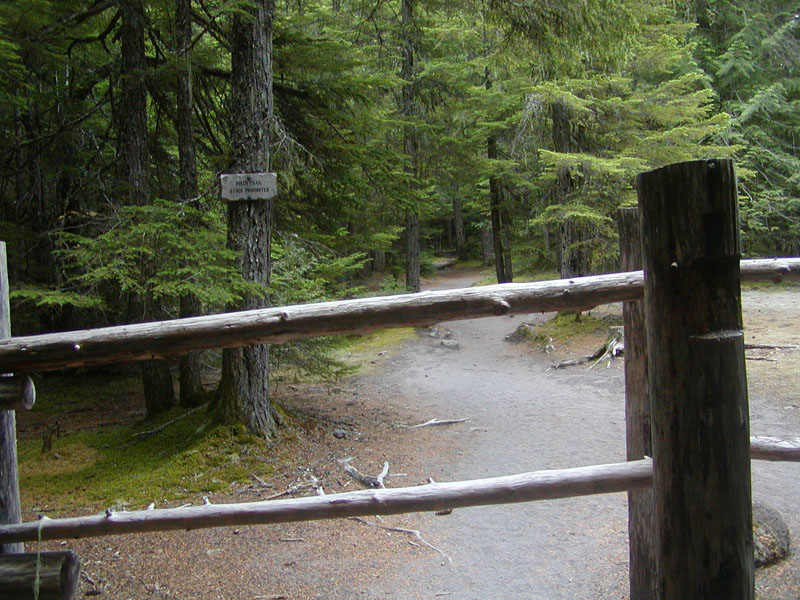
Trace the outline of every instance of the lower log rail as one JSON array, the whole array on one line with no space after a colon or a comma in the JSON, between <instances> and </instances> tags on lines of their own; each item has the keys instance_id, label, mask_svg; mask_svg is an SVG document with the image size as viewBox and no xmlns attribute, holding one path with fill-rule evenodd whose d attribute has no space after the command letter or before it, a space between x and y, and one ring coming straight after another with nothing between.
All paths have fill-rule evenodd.
<instances>
[{"instance_id":1,"label":"lower log rail","mask_svg":"<svg viewBox=\"0 0 800 600\"><path fill-rule=\"evenodd\" d=\"M771 461L777 461L800 462L800 438L777 437L761 436L752 436L750 442L750 455L752 459Z\"/></svg>"},{"instance_id":2,"label":"lower log rail","mask_svg":"<svg viewBox=\"0 0 800 600\"><path fill-rule=\"evenodd\" d=\"M229 504L211 504L178 508L123 512L108 511L97 515L59 519L42 518L38 521L9 525L0 525L0 543L77 538L174 530L188 530L228 526L257 525L363 516L435 511L466 507L527 502L646 489L652 486L652 459L646 458L641 460L557 470L547 470L478 480L438 483L413 487L369 490L293 499ZM751 438L751 459L800 462L800 438L782 438L761 436Z\"/></svg>"},{"instance_id":3,"label":"lower log rail","mask_svg":"<svg viewBox=\"0 0 800 600\"><path fill-rule=\"evenodd\" d=\"M494 478L423 485L413 487L369 490L293 499L231 504L209 504L179 508L121 512L107 511L98 515L60 519L43 518L34 522L0 526L0 542L64 539L174 530L189 530L227 526L258 525L313 520L445 510L473 506L515 503L618 492L649 487L652 481L652 460L645 460L558 470L540 471Z\"/></svg>"}]
</instances>

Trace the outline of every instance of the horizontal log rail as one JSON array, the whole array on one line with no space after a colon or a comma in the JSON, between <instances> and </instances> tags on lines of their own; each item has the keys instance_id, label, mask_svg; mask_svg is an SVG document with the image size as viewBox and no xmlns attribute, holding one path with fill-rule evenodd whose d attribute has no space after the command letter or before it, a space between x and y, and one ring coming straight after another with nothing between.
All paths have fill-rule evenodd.
<instances>
[{"instance_id":1,"label":"horizontal log rail","mask_svg":"<svg viewBox=\"0 0 800 600\"><path fill-rule=\"evenodd\" d=\"M547 470L493 478L433 484L402 488L369 490L293 499L231 504L212 504L178 508L123 512L107 512L97 515L59 519L42 518L38 521L9 525L0 525L0 544L27 541L78 538L174 530L189 530L214 527L269 524L375 515L384 515L535 501L645 489L652 485L652 460L646 459L635 461L558 470ZM751 459L800 462L800 438L764 437L751 437Z\"/></svg>"},{"instance_id":2,"label":"horizontal log rail","mask_svg":"<svg viewBox=\"0 0 800 600\"><path fill-rule=\"evenodd\" d=\"M280 343L294 339L348 333L363 333L380 329L409 326L422 327L442 322L507 314L589 309L602 304L639 299L643 294L643 271L632 272L521 284L504 284L461 289L280 307L165 321L43 335L9 338L0 342L0 372L18 373L169 357L196 350L266 343ZM759 259L742 261L742 280L767 280L800 279L800 259Z\"/></svg>"},{"instance_id":3,"label":"horizontal log rail","mask_svg":"<svg viewBox=\"0 0 800 600\"><path fill-rule=\"evenodd\" d=\"M800 462L800 438L769 437L767 436L752 436L750 442L750 453L751 459L774 461Z\"/></svg>"},{"instance_id":4,"label":"horizontal log rail","mask_svg":"<svg viewBox=\"0 0 800 600\"><path fill-rule=\"evenodd\" d=\"M106 512L98 515L59 519L44 518L33 522L0 526L0 542L25 541L77 538L173 530L188 530L216 527L268 524L314 520L441 510L475 506L514 503L618 492L649 487L652 481L652 460L645 460L558 470L540 471L501 477L398 488L368 490L293 499L230 504L208 504L178 508L122 512Z\"/></svg>"}]
</instances>

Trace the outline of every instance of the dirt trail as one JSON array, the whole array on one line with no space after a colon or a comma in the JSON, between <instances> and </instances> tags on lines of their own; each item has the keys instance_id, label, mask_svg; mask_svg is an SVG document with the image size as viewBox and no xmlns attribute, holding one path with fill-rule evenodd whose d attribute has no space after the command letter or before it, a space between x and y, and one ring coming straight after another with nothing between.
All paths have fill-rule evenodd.
<instances>
[{"instance_id":1,"label":"dirt trail","mask_svg":"<svg viewBox=\"0 0 800 600\"><path fill-rule=\"evenodd\" d=\"M552 358L502 340L521 322L541 321L542 314L452 322L446 326L460 346L456 351L423 340L395 358L376 383L389 395L401 392L419 413L420 421L430 418L470 418L468 424L430 430L430 436L443 436L456 452L450 457L430 456L430 475L439 480L456 480L625 460L624 386L622 361L616 361L610 368L547 370ZM425 527L426 535L452 558L452 564L434 555L419 559L407 567L391 569L395 576L366 596L372 598L546 599L601 598L627 598L627 511L624 493L536 503L456 510L452 515L431 520ZM796 435L800 432L796 374L798 353L773 354L772 361L749 362L753 434ZM749 340L766 343L797 343L800 332L798 292L757 291L744 293ZM758 462L753 462L754 498L766 500L782 512L797 539L800 534L799 475L796 464ZM797 557L759 579L760 598L800 599ZM455 273L434 283L437 288L469 286L471 277Z\"/></svg>"},{"instance_id":2,"label":"dirt trail","mask_svg":"<svg viewBox=\"0 0 800 600\"><path fill-rule=\"evenodd\" d=\"M430 418L470 418L467 424L428 430L431 436L444 436L455 450L452 457L429 457L431 476L441 480L470 479L529 471L622 461L625 455L625 439L622 368L619 362L607 368L546 371L553 359L503 340L522 322L543 321L543 314L453 322L443 327L460 346L455 351L422 338L414 350L397 355L378 383L388 394L400 390L417 409L421 421ZM439 593L466 600L492 598L621 598L627 586L626 559L626 508L624 494L558 501L465 509L431 521L424 532L452 558L452 564L432 555L396 575L382 590L373 592L371 598L434 598ZM474 281L469 274L437 280L436 287L467 287Z\"/></svg>"}]
</instances>

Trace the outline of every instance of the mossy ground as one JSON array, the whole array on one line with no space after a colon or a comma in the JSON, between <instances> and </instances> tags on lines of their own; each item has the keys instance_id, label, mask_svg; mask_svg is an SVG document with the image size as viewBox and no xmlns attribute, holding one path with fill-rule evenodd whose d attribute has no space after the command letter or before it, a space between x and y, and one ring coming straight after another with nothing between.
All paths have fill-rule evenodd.
<instances>
[{"instance_id":1,"label":"mossy ground","mask_svg":"<svg viewBox=\"0 0 800 600\"><path fill-rule=\"evenodd\" d=\"M186 413L186 409L177 408L153 420L142 420L129 424L73 431L52 440L51 450L43 452L41 439L36 438L20 441L18 447L21 495L24 506L60 512L81 508L123 507L142 508L151 502L174 501L224 490L232 483L250 480L251 475L268 476L272 468L266 457L275 452L262 440L249 434L241 427L228 427L211 423L205 409L201 409L150 435L136 437L137 433L151 430ZM80 401L80 391L76 391L76 401Z\"/></svg>"},{"instance_id":2,"label":"mossy ground","mask_svg":"<svg viewBox=\"0 0 800 600\"><path fill-rule=\"evenodd\" d=\"M145 419L140 380L135 369L127 372L53 376L37 381L38 398L33 410L19 417L18 451L22 502L26 508L44 510L51 516L77 510L97 510L110 507L140 509L151 503L176 502L222 491L253 480L253 475L267 480L277 466L292 465L291 442L305 424L290 414L286 416L280 405L287 387L276 385L276 402L289 427L281 429L279 443L268 443L248 433L240 426L226 426L214 423L205 407L193 412L178 407L153 419ZM348 371L367 370L380 363L387 352L415 333L410 327L376 332L343 340L335 351L335 358L348 366ZM43 452L43 436L58 420L61 435L51 434L51 449ZM292 379L289 373L275 372L274 381ZM175 421L151 435L136 435L157 429L169 421Z\"/></svg>"},{"instance_id":3,"label":"mossy ground","mask_svg":"<svg viewBox=\"0 0 800 600\"><path fill-rule=\"evenodd\" d=\"M596 334L607 334L609 326L621 324L618 318L609 316L599 318L587 313L581 313L579 317L576 313L565 312L556 314L552 319L535 327L530 339L534 344L547 344L550 340L563 342L582 336L590 336Z\"/></svg>"}]
</instances>

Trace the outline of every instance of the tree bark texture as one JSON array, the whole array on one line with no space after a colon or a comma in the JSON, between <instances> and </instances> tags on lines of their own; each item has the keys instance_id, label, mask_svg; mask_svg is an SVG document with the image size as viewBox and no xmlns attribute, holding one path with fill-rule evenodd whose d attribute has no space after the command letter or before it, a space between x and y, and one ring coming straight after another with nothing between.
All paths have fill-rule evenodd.
<instances>
[{"instance_id":1,"label":"tree bark texture","mask_svg":"<svg viewBox=\"0 0 800 600\"><path fill-rule=\"evenodd\" d=\"M652 456L651 439L650 405L647 387L647 345L643 300L623 302L625 380L626 447L628 461ZM631 600L650 600L655 597L655 547L653 537L653 489L628 491L629 576ZM624 271L637 270L642 267L642 248L639 209L635 207L620 208L617 214L620 252L620 269Z\"/></svg>"},{"instance_id":2,"label":"tree bark texture","mask_svg":"<svg viewBox=\"0 0 800 600\"><path fill-rule=\"evenodd\" d=\"M466 238L463 215L463 207L461 199L458 197L454 197L452 202L453 208L453 223L456 249L457 251L457 256L459 260L465 260L468 258L467 253L467 247Z\"/></svg>"},{"instance_id":3,"label":"tree bark texture","mask_svg":"<svg viewBox=\"0 0 800 600\"><path fill-rule=\"evenodd\" d=\"M589 256L584 244L588 234L585 227L574 218L565 215L559 226L560 246L560 272L562 278L566 278L584 275L589 272ZM570 113L568 108L560 102L556 102L551 107L553 145L556 152L565 153L573 153L582 151L581 135L574 132L570 120ZM567 171L556 173L555 202L566 206L571 202L575 191L575 184L572 174Z\"/></svg>"},{"instance_id":4,"label":"tree bark texture","mask_svg":"<svg viewBox=\"0 0 800 600\"><path fill-rule=\"evenodd\" d=\"M214 348L226 348L265 343L282 343L290 340L346 333L361 333L395 327L423 327L442 322L507 314L519 314L568 310L583 311L602 304L640 299L644 292L642 271L631 272L539 282L496 285L384 297L368 298L260 309L183 319L14 338L0 342L0 363L11 372L20 373L61 369L67 367L138 361L156 357L172 357L190 351ZM742 261L743 279L752 280L800 280L800 259L765 259Z\"/></svg>"},{"instance_id":5,"label":"tree bark texture","mask_svg":"<svg viewBox=\"0 0 800 600\"><path fill-rule=\"evenodd\" d=\"M192 92L191 47L192 39L191 0L176 0L176 42L179 65L177 79L177 109L176 128L178 140L179 162L179 191L182 201L196 207L199 194L196 171L196 159L192 113ZM181 356L179 368L180 406L189 407L198 406L203 400L200 355L196 352ZM201 314L201 305L196 296L189 294L180 297L180 317L192 317Z\"/></svg>"},{"instance_id":6,"label":"tree bark texture","mask_svg":"<svg viewBox=\"0 0 800 600\"><path fill-rule=\"evenodd\" d=\"M80 578L80 558L71 551L51 551L47 552L6 555L0 557L0 599L7 600L73 600L77 594Z\"/></svg>"},{"instance_id":7,"label":"tree bark texture","mask_svg":"<svg viewBox=\"0 0 800 600\"><path fill-rule=\"evenodd\" d=\"M145 17L142 0L119 0L121 19L122 66L120 99L117 111L119 122L118 141L121 167L123 171L122 181L130 205L143 206L149 203L150 190L148 169L149 157L147 142L147 96L145 74L147 68L144 39L145 33ZM155 361L141 365L142 381L147 414L152 415L162 412L174 404L174 389L168 364ZM132 313L136 314L138 319L146 320L161 316L156 312L152 312L145 298L132 298Z\"/></svg>"},{"instance_id":8,"label":"tree bark texture","mask_svg":"<svg viewBox=\"0 0 800 600\"><path fill-rule=\"evenodd\" d=\"M12 524L21 522L21 510L18 476L15 410L0 410L0 524ZM9 283L7 267L6 246L5 242L0 241L0 340L11 336L11 330L9 296ZM16 543L0 544L0 553L15 553L24 551L24 544ZM0 372L0 376L6 375Z\"/></svg>"},{"instance_id":9,"label":"tree bark texture","mask_svg":"<svg viewBox=\"0 0 800 600\"><path fill-rule=\"evenodd\" d=\"M513 281L513 277L508 234L506 230L507 220L503 218L502 199L502 189L498 176L489 175L490 215L493 237L493 245L496 275L498 283L509 283ZM487 140L487 158L491 161L495 161L499 158L498 151L497 136L491 133ZM484 74L486 90L490 90L492 86L491 73L487 67Z\"/></svg>"},{"instance_id":10,"label":"tree bark texture","mask_svg":"<svg viewBox=\"0 0 800 600\"><path fill-rule=\"evenodd\" d=\"M145 76L147 68L145 52L145 19L144 10L141 0L118 0L121 16L121 86L117 109L119 124L118 142L119 164L123 172L120 182L127 195L127 203L136 206L146 206L149 202L149 189L148 168L149 156L147 144L147 94Z\"/></svg>"},{"instance_id":11,"label":"tree bark texture","mask_svg":"<svg viewBox=\"0 0 800 600\"><path fill-rule=\"evenodd\" d=\"M418 146L415 126L410 122L415 116L414 66L415 56L414 41L415 37L412 33L413 22L413 0L401 0L401 20L403 35L400 77L404 83L400 95L400 114L406 122L404 126L404 152L407 157L405 169L409 187L409 197L413 197L415 192L418 163ZM412 205L406 208L405 236L406 260L406 290L413 292L420 292L420 247L419 218L416 206Z\"/></svg>"},{"instance_id":12,"label":"tree bark texture","mask_svg":"<svg viewBox=\"0 0 800 600\"><path fill-rule=\"evenodd\" d=\"M494 244L491 223L484 222L481 226L481 250L484 265L488 266L492 264L494 260Z\"/></svg>"},{"instance_id":13,"label":"tree bark texture","mask_svg":"<svg viewBox=\"0 0 800 600\"><path fill-rule=\"evenodd\" d=\"M270 169L270 130L273 116L272 41L272 24L273 4L271 0L258 0L243 13L235 13L231 27L232 77L231 111L232 119L231 139L237 172L264 172ZM221 380L217 391L216 408L226 422L242 422L252 433L270 439L277 430L277 420L269 396L269 347L262 344L248 347L223 350ZM237 252L240 272L246 280L265 286L269 285L272 201L228 202L228 247ZM249 295L234 308L244 310L268 307L269 301L266 291L262 294Z\"/></svg>"},{"instance_id":14,"label":"tree bark texture","mask_svg":"<svg viewBox=\"0 0 800 600\"><path fill-rule=\"evenodd\" d=\"M740 298L740 254L736 184L733 161L725 159L674 164L640 175L637 180L644 249L645 295L649 390L651 405L657 559L657 599L714 598L750 600L754 597L754 576L751 493L749 420Z\"/></svg>"},{"instance_id":15,"label":"tree bark texture","mask_svg":"<svg viewBox=\"0 0 800 600\"><path fill-rule=\"evenodd\" d=\"M420 227L419 218L416 213L409 210L406 214L406 225L405 229L406 249L406 289L412 292L419 292L421 288L420 277Z\"/></svg>"}]
</instances>

